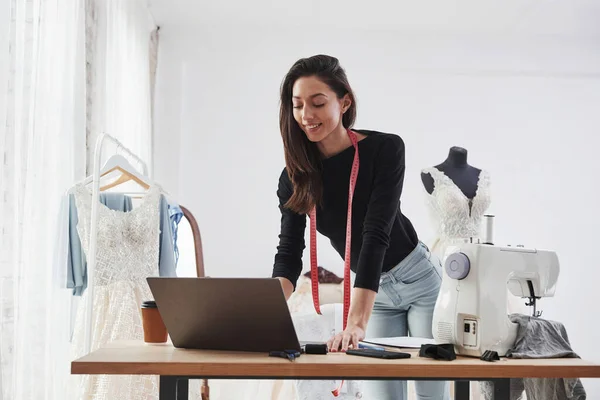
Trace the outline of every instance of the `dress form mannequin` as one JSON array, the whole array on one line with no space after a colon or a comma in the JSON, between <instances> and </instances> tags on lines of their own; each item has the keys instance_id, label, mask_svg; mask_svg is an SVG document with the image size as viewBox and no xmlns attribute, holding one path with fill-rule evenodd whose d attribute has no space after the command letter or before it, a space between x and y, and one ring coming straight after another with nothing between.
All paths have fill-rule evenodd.
<instances>
[{"instance_id":1,"label":"dress form mannequin","mask_svg":"<svg viewBox=\"0 0 600 400\"><path fill-rule=\"evenodd\" d=\"M469 199L473 199L476 195L478 179L481 170L471 166L467 163L467 150L461 147L454 146L450 150L447 159L440 164L434 167L441 171L451 179ZM421 177L426 190L431 195L434 188L434 178L428 173L422 172Z\"/></svg>"},{"instance_id":2,"label":"dress form mannequin","mask_svg":"<svg viewBox=\"0 0 600 400\"><path fill-rule=\"evenodd\" d=\"M481 228L481 223L485 212L491 203L489 179L488 173L467 163L467 149L455 146L450 148L448 156L442 163L430 168L422 169L421 178L429 201L430 211L437 227L437 236L431 245L431 251L438 256L443 264L447 256L453 252L454 246L466 241L478 241ZM471 399L476 400L481 400L479 383L473 381L470 385Z\"/></svg>"},{"instance_id":3,"label":"dress form mannequin","mask_svg":"<svg viewBox=\"0 0 600 400\"><path fill-rule=\"evenodd\" d=\"M477 242L480 238L483 217L491 202L489 174L484 170L472 166L467 163L467 150L461 147L451 147L448 156L442 163L430 168L422 169L421 178L427 195L428 201L438 232L437 236L431 245L431 251L439 257L443 264L447 256L453 252L455 246L468 241ZM509 293L507 307L508 313L525 312L524 302ZM471 399L476 400L482 399L479 383L471 382Z\"/></svg>"},{"instance_id":4,"label":"dress form mannequin","mask_svg":"<svg viewBox=\"0 0 600 400\"><path fill-rule=\"evenodd\" d=\"M481 239L481 225L484 214L491 202L489 175L486 171L469 165L467 161L467 149L455 146L450 148L447 159L434 167L423 169L421 173L422 182L427 193L431 212L438 230L438 236L430 248L444 263L448 246L467 241L476 241Z\"/></svg>"}]
</instances>

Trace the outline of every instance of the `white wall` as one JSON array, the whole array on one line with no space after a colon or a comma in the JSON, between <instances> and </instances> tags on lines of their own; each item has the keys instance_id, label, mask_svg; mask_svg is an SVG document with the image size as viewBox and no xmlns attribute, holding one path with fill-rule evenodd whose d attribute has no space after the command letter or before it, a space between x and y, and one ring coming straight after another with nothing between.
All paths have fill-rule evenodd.
<instances>
[{"instance_id":1,"label":"white wall","mask_svg":"<svg viewBox=\"0 0 600 400\"><path fill-rule=\"evenodd\" d=\"M4 132L6 125L7 95L7 88L10 60L10 56L7 50L9 37L11 11L10 8L10 2L2 2L0 5L0 49L3 49L0 52L0 133L2 133L0 145L4 147Z\"/></svg>"},{"instance_id":2,"label":"white wall","mask_svg":"<svg viewBox=\"0 0 600 400\"><path fill-rule=\"evenodd\" d=\"M600 51L594 40L539 37L426 37L387 32L293 30L223 27L215 30L199 29L189 33L161 30L156 121L156 175L196 216L202 230L207 274L214 276L270 276L279 228L276 191L277 179L284 164L278 125L278 89L284 74L296 59L317 53L327 53L339 57L358 96L358 127L397 133L406 141L407 167L402 207L426 242L433 233L425 206L419 169L444 161L450 146L458 145L469 149L469 164L490 170L493 182L493 203L490 211L497 215L495 235L498 244L508 243L557 250L562 266L557 297L543 301L544 316L565 323L574 347L586 358L600 361L600 349L596 345L598 324L595 304L600 302L597 244L600 218L598 211L598 165L593 159L600 144ZM319 243L320 264L342 275L343 262L322 237ZM584 382L591 399L600 396L600 382ZM305 271L310 266L305 252Z\"/></svg>"}]
</instances>

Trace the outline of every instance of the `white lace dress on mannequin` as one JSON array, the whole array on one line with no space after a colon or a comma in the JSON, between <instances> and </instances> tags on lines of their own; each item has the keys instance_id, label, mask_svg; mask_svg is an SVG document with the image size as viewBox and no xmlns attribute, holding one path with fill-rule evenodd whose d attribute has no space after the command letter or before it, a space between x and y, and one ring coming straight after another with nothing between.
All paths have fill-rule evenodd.
<instances>
[{"instance_id":1,"label":"white lace dress on mannequin","mask_svg":"<svg viewBox=\"0 0 600 400\"><path fill-rule=\"evenodd\" d=\"M481 170L478 179L476 193L474 199L469 199L455 183L443 172L434 167L422 169L422 173L429 173L434 180L434 188L431 194L426 193L430 213L437 227L437 234L430 246L430 250L440 259L443 265L446 258L453 250L454 246L468 241L480 239L483 217L491 202L490 177L487 171ZM480 389L477 381L470 384L472 398L476 400L480 399Z\"/></svg>"},{"instance_id":2,"label":"white lace dress on mannequin","mask_svg":"<svg viewBox=\"0 0 600 400\"><path fill-rule=\"evenodd\" d=\"M427 195L429 209L437 227L437 235L430 247L431 251L443 262L450 251L452 245L467 242L472 237L474 241L481 237L481 228L483 217L491 202L490 183L490 177L488 172L482 169L479 175L476 193L474 199L469 199L462 191L446 174L434 167L423 169L422 173L429 173L434 181L434 188L432 193Z\"/></svg>"},{"instance_id":3,"label":"white lace dress on mannequin","mask_svg":"<svg viewBox=\"0 0 600 400\"><path fill-rule=\"evenodd\" d=\"M491 203L490 177L488 171L482 170L479 175L476 193L474 199L469 199L455 183L444 173L433 166L422 171L431 175L434 181L434 191L429 195L426 191L430 211L438 228L436 237L430 247L432 252L438 256L443 263L448 255L453 251L455 245L466 242L472 237L474 241L481 238L481 233L483 217ZM524 304L518 297L511 295L507 287L507 314L518 312L526 312ZM476 382L471 382L471 395L474 400L480 399L480 385Z\"/></svg>"},{"instance_id":4,"label":"white lace dress on mannequin","mask_svg":"<svg viewBox=\"0 0 600 400\"><path fill-rule=\"evenodd\" d=\"M143 301L153 299L146 281L147 276L158 276L159 236L159 205L161 193L157 187L151 187L139 205L129 212L112 210L100 203L98 209L97 259L94 276L92 333L91 340L91 351L114 340L143 340L140 307ZM73 375L68 399L119 400L146 400L158 398L158 377L143 375L120 376L116 375ZM74 188L79 220L77 228L85 254L89 254L92 192L84 186L79 186ZM72 359L85 354L84 344L86 304L90 290L86 290L80 300L72 346Z\"/></svg>"}]
</instances>

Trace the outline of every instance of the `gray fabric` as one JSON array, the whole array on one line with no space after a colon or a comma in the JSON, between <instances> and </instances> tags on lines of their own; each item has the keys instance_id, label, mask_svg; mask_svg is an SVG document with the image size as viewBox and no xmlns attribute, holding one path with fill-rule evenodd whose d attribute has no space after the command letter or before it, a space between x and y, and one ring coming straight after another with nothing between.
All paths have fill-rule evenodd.
<instances>
[{"instance_id":1,"label":"gray fabric","mask_svg":"<svg viewBox=\"0 0 600 400\"><path fill-rule=\"evenodd\" d=\"M507 357L525 359L562 358L580 358L577 354L572 350L565 327L561 323L521 314L513 314L509 316L511 321L519 325L516 340L512 349L507 353ZM580 379L576 378L526 378L522 379L511 379L511 385L510 396L511 400L521 400L524 391L528 400L586 400L586 393ZM481 389L484 399L489 400L493 399L493 384L489 382L481 382Z\"/></svg>"},{"instance_id":2,"label":"gray fabric","mask_svg":"<svg viewBox=\"0 0 600 400\"><path fill-rule=\"evenodd\" d=\"M69 226L67 270L67 287L73 289L73 295L77 296L81 296L87 287L87 266L86 257L82 247L77 228L78 219L76 203L73 194L69 194ZM168 202L163 194L160 203L160 227L159 274L161 276L172 277L176 276L176 267L173 232L168 207ZM117 210L126 212L133 210L132 198L120 193L100 193L100 202L112 210Z\"/></svg>"}]
</instances>

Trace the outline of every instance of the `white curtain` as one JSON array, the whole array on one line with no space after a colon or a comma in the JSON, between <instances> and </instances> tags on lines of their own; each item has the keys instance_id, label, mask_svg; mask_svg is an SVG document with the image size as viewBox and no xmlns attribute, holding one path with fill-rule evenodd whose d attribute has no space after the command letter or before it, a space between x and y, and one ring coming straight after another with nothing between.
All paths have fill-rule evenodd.
<instances>
[{"instance_id":1,"label":"white curtain","mask_svg":"<svg viewBox=\"0 0 600 400\"><path fill-rule=\"evenodd\" d=\"M0 400L63 400L70 369L69 346L71 291L64 288L63 255L56 240L60 222L64 222L59 214L61 197L74 183L92 172L87 170L98 133L106 132L117 138L151 165L151 103L150 34L154 28L144 0L0 0L0 359ZM105 158L111 154L108 148Z\"/></svg>"},{"instance_id":2,"label":"white curtain","mask_svg":"<svg viewBox=\"0 0 600 400\"><path fill-rule=\"evenodd\" d=\"M9 46L8 57L9 61L5 119L0 122L0 149L3 155L0 205L1 259L0 312L3 400L59 398L69 369L67 358L69 302L68 292L57 284L55 264L58 214L61 196L84 171L85 146L82 136L85 120L85 76L83 6L80 0L10 0Z\"/></svg>"},{"instance_id":3,"label":"white curtain","mask_svg":"<svg viewBox=\"0 0 600 400\"><path fill-rule=\"evenodd\" d=\"M88 38L89 51L93 56L93 61L89 85L90 91L88 95L90 107L89 112L90 127L88 139L89 146L88 173L92 173L92 157L97 136L104 132L116 138L148 164L149 171L151 174L152 137L151 88L152 83L151 58L151 36L156 27L149 13L146 2L141 0L97 0L90 3L94 9L95 29L90 29L92 38ZM102 156L105 161L115 149L108 145Z\"/></svg>"}]
</instances>

